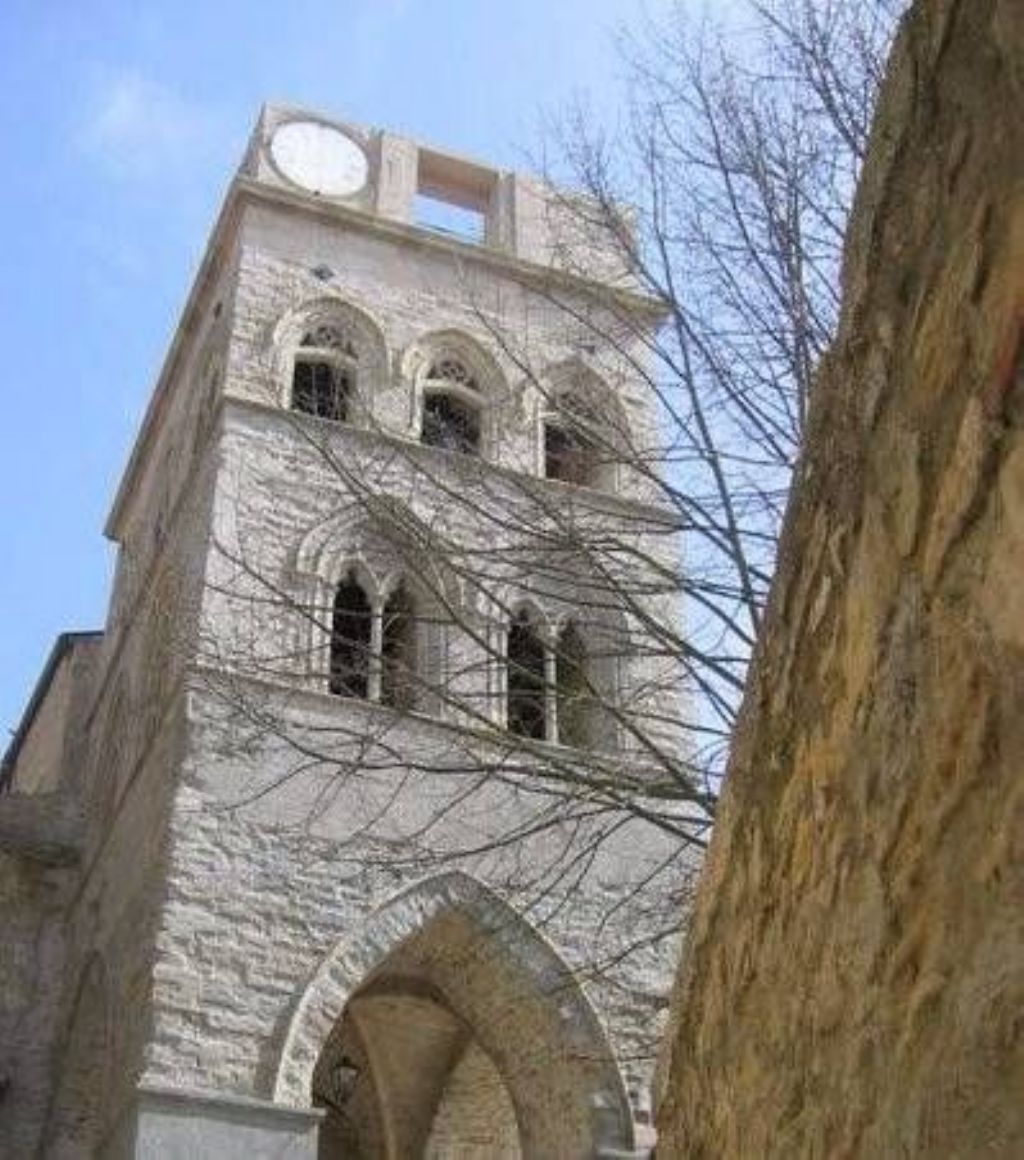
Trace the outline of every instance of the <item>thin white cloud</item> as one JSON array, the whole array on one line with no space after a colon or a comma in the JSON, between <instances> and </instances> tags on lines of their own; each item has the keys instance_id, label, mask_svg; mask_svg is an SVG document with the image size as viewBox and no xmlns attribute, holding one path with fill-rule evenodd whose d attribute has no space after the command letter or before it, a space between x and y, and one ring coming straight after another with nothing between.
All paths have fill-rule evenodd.
<instances>
[{"instance_id":1,"label":"thin white cloud","mask_svg":"<svg viewBox=\"0 0 1024 1160\"><path fill-rule=\"evenodd\" d=\"M134 70L105 75L96 84L77 134L77 144L80 150L103 166L115 177L134 180L169 179L181 165L194 165L210 157L222 140L222 127L215 112Z\"/></svg>"}]
</instances>

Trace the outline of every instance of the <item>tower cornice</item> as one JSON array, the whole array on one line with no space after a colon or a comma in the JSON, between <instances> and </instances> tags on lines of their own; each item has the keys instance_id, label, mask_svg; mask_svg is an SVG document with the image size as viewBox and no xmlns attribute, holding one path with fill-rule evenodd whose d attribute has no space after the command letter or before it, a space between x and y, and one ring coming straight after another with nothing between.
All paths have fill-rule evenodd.
<instances>
[{"instance_id":1,"label":"tower cornice","mask_svg":"<svg viewBox=\"0 0 1024 1160\"><path fill-rule=\"evenodd\" d=\"M403 244L449 254L456 260L484 267L539 291L562 291L590 298L648 319L655 324L667 314L662 302L653 296L568 270L518 257L499 247L465 241L456 236L443 234L412 223L399 222L346 204L324 200L312 195L273 186L241 174L234 182L229 196L286 209L332 221Z\"/></svg>"},{"instance_id":2,"label":"tower cornice","mask_svg":"<svg viewBox=\"0 0 1024 1160\"><path fill-rule=\"evenodd\" d=\"M240 173L232 181L216 221L142 422L104 528L105 536L118 541L123 517L166 401L178 360L199 322L204 295L229 254L244 211L249 206L265 206L336 223L398 244L450 256L454 262L481 267L544 295L570 294L619 313L629 314L653 329L665 318L666 309L658 298L567 270L526 260L494 246L472 243L315 196L267 184Z\"/></svg>"}]
</instances>

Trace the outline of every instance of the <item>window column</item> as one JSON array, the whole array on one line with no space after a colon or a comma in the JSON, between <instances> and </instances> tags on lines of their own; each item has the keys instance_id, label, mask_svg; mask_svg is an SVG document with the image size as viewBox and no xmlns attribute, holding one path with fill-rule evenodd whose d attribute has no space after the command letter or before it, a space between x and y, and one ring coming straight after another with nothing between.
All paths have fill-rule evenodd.
<instances>
[{"instance_id":1,"label":"window column","mask_svg":"<svg viewBox=\"0 0 1024 1160\"><path fill-rule=\"evenodd\" d=\"M550 742L558 742L558 723L557 718L558 708L557 685L557 655L549 636L545 633L544 646L544 695L545 717L545 739Z\"/></svg>"},{"instance_id":2,"label":"window column","mask_svg":"<svg viewBox=\"0 0 1024 1160\"><path fill-rule=\"evenodd\" d=\"M371 609L370 654L369 660L368 699L373 702L379 702L381 698L382 674L383 620L384 601L378 597L373 602Z\"/></svg>"}]
</instances>

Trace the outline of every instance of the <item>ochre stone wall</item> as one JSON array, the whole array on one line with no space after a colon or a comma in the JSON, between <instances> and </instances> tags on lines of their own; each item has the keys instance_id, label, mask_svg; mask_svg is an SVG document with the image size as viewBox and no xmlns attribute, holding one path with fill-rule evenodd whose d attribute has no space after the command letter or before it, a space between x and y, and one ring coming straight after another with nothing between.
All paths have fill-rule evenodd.
<instances>
[{"instance_id":1,"label":"ochre stone wall","mask_svg":"<svg viewBox=\"0 0 1024 1160\"><path fill-rule=\"evenodd\" d=\"M806 451L787 522L768 623L752 676L680 985L658 1153L667 1157L1007 1157L1024 1155L1024 373L1021 342L1024 289L1024 8L1017 0L935 0L912 7L894 51L848 243L841 331L817 387Z\"/></svg>"}]
</instances>

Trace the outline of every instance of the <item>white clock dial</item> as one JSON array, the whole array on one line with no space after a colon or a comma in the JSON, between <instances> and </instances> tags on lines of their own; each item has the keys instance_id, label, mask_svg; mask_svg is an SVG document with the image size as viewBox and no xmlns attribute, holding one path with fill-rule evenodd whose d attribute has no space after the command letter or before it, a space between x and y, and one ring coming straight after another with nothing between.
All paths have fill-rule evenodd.
<instances>
[{"instance_id":1,"label":"white clock dial","mask_svg":"<svg viewBox=\"0 0 1024 1160\"><path fill-rule=\"evenodd\" d=\"M349 196L364 188L368 175L368 164L365 154L358 144L340 130L316 121L290 121L276 129L270 142L270 154L276 168L289 180L307 190L331 197Z\"/></svg>"}]
</instances>

